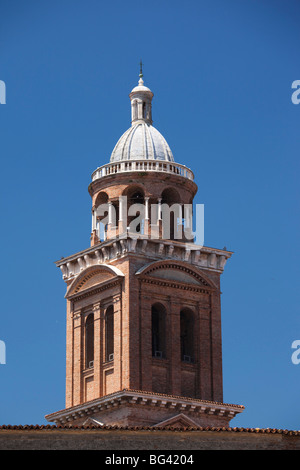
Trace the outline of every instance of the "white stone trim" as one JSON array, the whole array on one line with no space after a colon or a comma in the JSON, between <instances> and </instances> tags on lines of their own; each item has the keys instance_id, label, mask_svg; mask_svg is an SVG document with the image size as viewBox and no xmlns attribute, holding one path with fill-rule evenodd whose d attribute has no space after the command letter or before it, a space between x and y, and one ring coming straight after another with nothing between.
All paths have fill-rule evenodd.
<instances>
[{"instance_id":1,"label":"white stone trim","mask_svg":"<svg viewBox=\"0 0 300 470\"><path fill-rule=\"evenodd\" d=\"M231 419L239 413L243 411L244 407L240 405L234 405L184 397L178 397L159 394L150 392L123 390L101 398L47 415L46 419L57 424L63 424L92 414L98 412L94 410L108 409L112 407L124 406L143 406L167 408L180 411L192 412L194 416L198 416L202 413L210 415L221 416L227 416Z\"/></svg>"},{"instance_id":2,"label":"white stone trim","mask_svg":"<svg viewBox=\"0 0 300 470\"><path fill-rule=\"evenodd\" d=\"M159 160L127 160L110 163L97 168L92 174L92 182L109 175L136 171L141 172L158 172L169 173L183 177L193 181L194 177L193 171L184 165L174 162Z\"/></svg>"},{"instance_id":3,"label":"white stone trim","mask_svg":"<svg viewBox=\"0 0 300 470\"><path fill-rule=\"evenodd\" d=\"M219 273L223 272L226 262L231 256L233 252L206 247L201 247L195 244L164 240L160 239L154 240L147 237L140 236L139 238L133 239L128 236L127 238L114 239L108 240L82 251L67 258L63 258L56 262L56 266L61 269L63 279L67 281L74 279L88 267L99 265L106 266L116 270L118 269L106 263L124 257L128 253L133 253L136 255L145 255L151 262L169 259L170 260L187 262L194 266Z\"/></svg>"}]
</instances>

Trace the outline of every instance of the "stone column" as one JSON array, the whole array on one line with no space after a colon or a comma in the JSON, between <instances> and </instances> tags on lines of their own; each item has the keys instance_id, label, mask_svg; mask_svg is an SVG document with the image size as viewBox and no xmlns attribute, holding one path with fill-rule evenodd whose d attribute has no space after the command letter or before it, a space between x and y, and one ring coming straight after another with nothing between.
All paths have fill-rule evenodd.
<instances>
[{"instance_id":1,"label":"stone column","mask_svg":"<svg viewBox=\"0 0 300 470\"><path fill-rule=\"evenodd\" d=\"M158 218L157 222L158 226L158 235L159 239L162 239L162 223L163 225L162 217L162 208L161 206L162 198L158 198Z\"/></svg>"},{"instance_id":2,"label":"stone column","mask_svg":"<svg viewBox=\"0 0 300 470\"><path fill-rule=\"evenodd\" d=\"M96 213L93 209L92 211L92 233L95 229L96 231Z\"/></svg>"},{"instance_id":3,"label":"stone column","mask_svg":"<svg viewBox=\"0 0 300 470\"><path fill-rule=\"evenodd\" d=\"M116 234L115 225L116 221L115 220L115 214L113 214L113 210L114 212L115 210L111 201L109 201L108 204L108 218L107 235L107 239L114 238L115 238Z\"/></svg>"},{"instance_id":4,"label":"stone column","mask_svg":"<svg viewBox=\"0 0 300 470\"><path fill-rule=\"evenodd\" d=\"M158 198L158 212L157 217L158 221L162 219L161 214L161 204L162 198Z\"/></svg>"},{"instance_id":5,"label":"stone column","mask_svg":"<svg viewBox=\"0 0 300 470\"><path fill-rule=\"evenodd\" d=\"M127 206L126 202L127 200L126 196L120 196L119 199L119 217L118 226L119 236L123 234L123 233L127 231Z\"/></svg>"}]
</instances>

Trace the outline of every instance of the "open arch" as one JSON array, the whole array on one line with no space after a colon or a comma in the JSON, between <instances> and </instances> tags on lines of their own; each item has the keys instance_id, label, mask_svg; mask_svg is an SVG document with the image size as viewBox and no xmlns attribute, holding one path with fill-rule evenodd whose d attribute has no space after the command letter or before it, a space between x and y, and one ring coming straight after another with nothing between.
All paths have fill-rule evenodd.
<instances>
[{"instance_id":1,"label":"open arch","mask_svg":"<svg viewBox=\"0 0 300 470\"><path fill-rule=\"evenodd\" d=\"M178 191L171 187L169 187L164 189L161 195L162 201L162 203L165 203L169 205L176 203L181 203L181 199L179 194Z\"/></svg>"},{"instance_id":2,"label":"open arch","mask_svg":"<svg viewBox=\"0 0 300 470\"><path fill-rule=\"evenodd\" d=\"M109 198L107 193L103 191L102 191L98 193L95 202L95 207L98 207L99 205L108 203Z\"/></svg>"},{"instance_id":3,"label":"open arch","mask_svg":"<svg viewBox=\"0 0 300 470\"><path fill-rule=\"evenodd\" d=\"M180 228L182 225L182 214L181 199L178 192L173 188L166 188L162 193L161 198L162 196L162 230L163 228L162 236L164 239L168 239L172 240L177 239L182 239L182 234Z\"/></svg>"},{"instance_id":4,"label":"open arch","mask_svg":"<svg viewBox=\"0 0 300 470\"><path fill-rule=\"evenodd\" d=\"M139 193L144 199L144 188L140 185L136 184L133 184L129 185L123 190L122 195L127 197L127 200L134 199L134 195L137 193Z\"/></svg>"},{"instance_id":5,"label":"open arch","mask_svg":"<svg viewBox=\"0 0 300 470\"><path fill-rule=\"evenodd\" d=\"M108 225L109 207L108 203L109 199L107 192L102 191L98 193L98 194L95 200L95 205L94 205L96 212L95 228L97 232L97 235L100 240L106 240L107 236Z\"/></svg>"},{"instance_id":6,"label":"open arch","mask_svg":"<svg viewBox=\"0 0 300 470\"><path fill-rule=\"evenodd\" d=\"M144 190L141 186L137 185L129 185L123 192L123 196L127 196L127 226L130 227L130 225L137 217L141 215L141 212L138 212L129 216L130 207L135 208L131 207L135 205L140 205L144 206L145 201L145 197ZM144 218L142 221L132 228L137 233L143 233ZM145 215L142 213L142 217Z\"/></svg>"}]
</instances>

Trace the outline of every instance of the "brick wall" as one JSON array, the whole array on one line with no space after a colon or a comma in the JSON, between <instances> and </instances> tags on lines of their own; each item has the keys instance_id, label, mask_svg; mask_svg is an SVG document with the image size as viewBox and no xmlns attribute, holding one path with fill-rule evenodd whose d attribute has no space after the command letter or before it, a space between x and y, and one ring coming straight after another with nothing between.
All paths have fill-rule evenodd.
<instances>
[{"instance_id":1,"label":"brick wall","mask_svg":"<svg viewBox=\"0 0 300 470\"><path fill-rule=\"evenodd\" d=\"M142 430L70 429L24 429L0 429L0 450L87 450L166 450L170 451L211 450L300 450L300 433L280 430L245 430L241 429L227 430L205 430L183 431L159 430Z\"/></svg>"}]
</instances>

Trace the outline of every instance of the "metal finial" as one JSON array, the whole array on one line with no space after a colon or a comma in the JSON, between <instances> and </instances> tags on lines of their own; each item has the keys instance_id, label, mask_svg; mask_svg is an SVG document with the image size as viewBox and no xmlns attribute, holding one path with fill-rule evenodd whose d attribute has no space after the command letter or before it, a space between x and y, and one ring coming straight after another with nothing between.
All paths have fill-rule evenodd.
<instances>
[{"instance_id":1,"label":"metal finial","mask_svg":"<svg viewBox=\"0 0 300 470\"><path fill-rule=\"evenodd\" d=\"M142 78L143 76L142 66L143 66L142 60L140 60L140 72L139 77Z\"/></svg>"}]
</instances>

